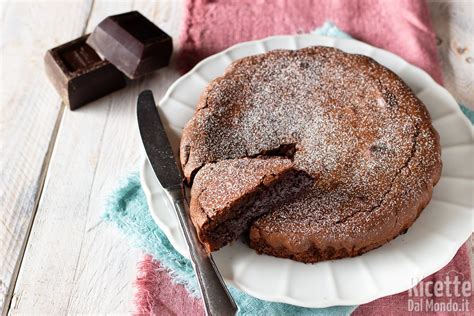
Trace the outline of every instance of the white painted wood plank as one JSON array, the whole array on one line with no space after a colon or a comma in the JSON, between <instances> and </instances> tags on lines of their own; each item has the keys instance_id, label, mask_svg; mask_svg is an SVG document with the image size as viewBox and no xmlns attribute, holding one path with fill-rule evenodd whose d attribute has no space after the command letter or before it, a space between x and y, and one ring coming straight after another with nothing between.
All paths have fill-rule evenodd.
<instances>
[{"instance_id":1,"label":"white painted wood plank","mask_svg":"<svg viewBox=\"0 0 474 316\"><path fill-rule=\"evenodd\" d=\"M445 84L446 87L458 101L474 110L474 22L474 2L470 1L429 1L430 10L433 22L433 27L437 37L438 50L441 62Z\"/></svg>"},{"instance_id":2,"label":"white painted wood plank","mask_svg":"<svg viewBox=\"0 0 474 316\"><path fill-rule=\"evenodd\" d=\"M18 266L18 260L21 256L24 241L28 234L30 224L34 215L36 201L41 188L49 146L61 107L61 102L56 92L47 80L43 70L43 57L47 49L79 36L83 33L91 8L91 1L78 1L68 4L55 4L40 2L2 2L0 3L2 11L2 23L0 40L1 60L0 145L1 152L0 157L0 311L4 304L6 295Z\"/></svg>"},{"instance_id":3,"label":"white painted wood plank","mask_svg":"<svg viewBox=\"0 0 474 316\"><path fill-rule=\"evenodd\" d=\"M128 242L113 228L99 221L104 198L116 184L119 177L134 169L139 155L139 142L135 127L134 108L136 94L143 88L153 88L157 100L176 75L169 70L162 70L151 78L143 79L122 91L94 103L74 113L66 111L58 139L38 214L17 285L11 313L67 313L129 312L133 309L132 302L133 289L131 282L136 275L135 262L142 256L138 251L130 249ZM180 25L181 3L161 2L157 5L141 3L133 5L173 35L177 35ZM96 3L89 29L107 15L124 11L110 3Z\"/></svg>"},{"instance_id":4,"label":"white painted wood plank","mask_svg":"<svg viewBox=\"0 0 474 316\"><path fill-rule=\"evenodd\" d=\"M142 150L136 125L135 111L136 97L142 89L152 88L157 101L179 74L169 67L136 82L124 89L73 112L66 111L59 131L44 189L30 239L14 293L10 314L37 313L63 314L68 313L129 313L133 311L134 280L137 273L136 262L142 258L142 252L132 248L128 240L112 226L102 222L100 218L107 195L116 187L120 178L137 169ZM106 16L136 8L174 37L176 43L182 20L182 2L170 1L128 3L130 2L96 2L88 26L88 32Z\"/></svg>"},{"instance_id":5,"label":"white painted wood plank","mask_svg":"<svg viewBox=\"0 0 474 316\"><path fill-rule=\"evenodd\" d=\"M439 58L442 68L445 86L457 101L474 110L474 25L472 22L474 19L474 2L462 1L439 1L431 0L428 1L434 30L437 36L437 42ZM468 251L470 252L471 274L474 281L474 233L468 242Z\"/></svg>"}]
</instances>

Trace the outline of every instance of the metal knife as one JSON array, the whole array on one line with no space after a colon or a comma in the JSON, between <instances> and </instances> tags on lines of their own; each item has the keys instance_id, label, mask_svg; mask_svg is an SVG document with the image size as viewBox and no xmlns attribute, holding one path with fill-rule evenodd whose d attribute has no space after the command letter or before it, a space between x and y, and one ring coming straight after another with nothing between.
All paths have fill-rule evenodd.
<instances>
[{"instance_id":1,"label":"metal knife","mask_svg":"<svg viewBox=\"0 0 474 316\"><path fill-rule=\"evenodd\" d=\"M179 168L173 155L172 149L162 123L151 90L146 90L140 93L137 103L137 117L141 138L149 161L158 179L171 202L174 207L187 243L192 262L204 301L207 315L236 315L237 308L211 256L199 241L194 227L189 216L189 208L184 196L183 179Z\"/></svg>"}]
</instances>

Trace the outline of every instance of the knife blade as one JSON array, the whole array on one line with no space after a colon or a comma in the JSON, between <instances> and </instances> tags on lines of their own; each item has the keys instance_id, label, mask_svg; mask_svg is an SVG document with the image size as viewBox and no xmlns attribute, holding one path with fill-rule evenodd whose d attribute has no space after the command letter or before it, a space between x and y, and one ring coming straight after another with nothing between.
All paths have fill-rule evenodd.
<instances>
[{"instance_id":1,"label":"knife blade","mask_svg":"<svg viewBox=\"0 0 474 316\"><path fill-rule=\"evenodd\" d=\"M183 178L177 163L160 117L151 90L146 90L140 93L137 102L137 117L140 134L148 159L155 174L171 202L177 215L187 244L193 265L203 298L207 315L236 315L237 308L219 272L211 255L207 252L199 241L194 227L189 215L189 208L184 196L183 185Z\"/></svg>"},{"instance_id":2,"label":"knife blade","mask_svg":"<svg viewBox=\"0 0 474 316\"><path fill-rule=\"evenodd\" d=\"M182 176L174 157L172 148L168 140L165 130L158 113L152 93L149 89L140 93L137 103L137 115L141 137L150 163L160 183L165 190L176 188L180 188L182 183Z\"/></svg>"}]
</instances>

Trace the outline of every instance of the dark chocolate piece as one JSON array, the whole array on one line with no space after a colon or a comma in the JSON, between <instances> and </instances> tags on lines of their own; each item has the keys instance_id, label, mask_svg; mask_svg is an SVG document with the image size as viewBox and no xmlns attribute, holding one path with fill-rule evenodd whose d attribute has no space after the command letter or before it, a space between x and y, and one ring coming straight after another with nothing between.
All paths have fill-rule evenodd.
<instances>
[{"instance_id":1,"label":"dark chocolate piece","mask_svg":"<svg viewBox=\"0 0 474 316\"><path fill-rule=\"evenodd\" d=\"M82 37L52 49L48 50L45 56L45 66L47 74L49 78L62 98L63 102L73 110L83 105L124 87L125 85L125 76L120 71L107 61L102 59L86 42L88 35Z\"/></svg>"},{"instance_id":2,"label":"dark chocolate piece","mask_svg":"<svg viewBox=\"0 0 474 316\"><path fill-rule=\"evenodd\" d=\"M173 49L172 38L141 14L135 10L127 13L111 16L103 20L95 29L87 41L87 43L129 77L129 78L134 79L155 71L157 69L168 65Z\"/></svg>"}]
</instances>

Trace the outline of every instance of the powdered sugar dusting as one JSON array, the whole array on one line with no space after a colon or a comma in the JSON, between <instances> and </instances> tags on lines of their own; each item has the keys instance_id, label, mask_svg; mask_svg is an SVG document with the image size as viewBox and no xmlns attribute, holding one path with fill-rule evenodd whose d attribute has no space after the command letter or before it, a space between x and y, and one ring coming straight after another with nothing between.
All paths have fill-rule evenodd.
<instances>
[{"instance_id":1,"label":"powdered sugar dusting","mask_svg":"<svg viewBox=\"0 0 474 316\"><path fill-rule=\"evenodd\" d=\"M440 165L439 146L425 108L398 77L369 58L363 56L347 54L332 48L313 47L295 51L276 51L239 60L232 64L223 76L212 82L203 95L196 114L185 129L181 147L181 157L186 175L190 177L193 171L208 163L227 159L254 156L284 144L296 143L296 152L293 159L294 167L305 171L315 179L313 188L302 197L259 219L254 225L268 234L304 236L313 243L320 243L322 233L327 241L354 243L368 237L367 233L386 239L407 222L409 216L400 222L399 207L411 207L427 190L431 191L434 174ZM409 185L411 190L406 190L402 184Z\"/></svg>"},{"instance_id":2,"label":"powdered sugar dusting","mask_svg":"<svg viewBox=\"0 0 474 316\"><path fill-rule=\"evenodd\" d=\"M196 174L195 183L192 188L192 195L199 200L202 209L210 219L222 210L231 206L237 200L263 182L268 175L278 175L292 168L293 162L289 159L277 157L270 159L244 159L227 160L223 163L217 163L207 164Z\"/></svg>"}]
</instances>

